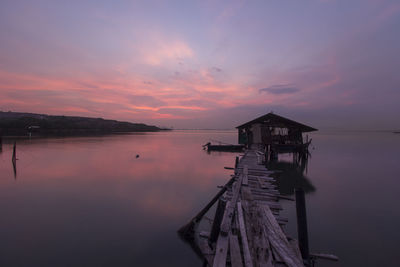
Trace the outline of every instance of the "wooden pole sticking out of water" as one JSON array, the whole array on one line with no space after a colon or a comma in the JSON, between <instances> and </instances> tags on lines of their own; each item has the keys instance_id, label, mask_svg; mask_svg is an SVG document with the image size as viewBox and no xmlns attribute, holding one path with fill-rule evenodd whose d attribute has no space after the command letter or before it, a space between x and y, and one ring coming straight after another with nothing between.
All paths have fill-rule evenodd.
<instances>
[{"instance_id":1,"label":"wooden pole sticking out of water","mask_svg":"<svg viewBox=\"0 0 400 267\"><path fill-rule=\"evenodd\" d=\"M14 141L13 150L12 158L12 162L15 163L16 161L16 141Z\"/></svg>"},{"instance_id":2,"label":"wooden pole sticking out of water","mask_svg":"<svg viewBox=\"0 0 400 267\"><path fill-rule=\"evenodd\" d=\"M297 225L299 245L302 257L306 264L308 266L310 262L309 260L310 256L309 253L308 238L307 219L306 212L305 193L303 189L299 188L297 188L296 190L295 188L296 205L297 221Z\"/></svg>"}]
</instances>

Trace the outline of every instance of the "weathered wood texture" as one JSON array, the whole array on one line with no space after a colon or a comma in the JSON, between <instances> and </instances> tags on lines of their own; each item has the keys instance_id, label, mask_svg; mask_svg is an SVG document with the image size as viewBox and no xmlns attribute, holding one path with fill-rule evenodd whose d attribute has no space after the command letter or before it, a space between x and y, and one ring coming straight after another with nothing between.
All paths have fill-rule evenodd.
<instances>
[{"instance_id":1,"label":"weathered wood texture","mask_svg":"<svg viewBox=\"0 0 400 267\"><path fill-rule=\"evenodd\" d=\"M239 266L253 267L263 266L267 267L278 266L286 266L291 267L304 266L297 241L292 239L288 240L281 227L289 220L279 217L279 212L282 208L278 201L283 198L276 189L274 178L268 176L271 172L261 165L263 156L260 152L253 150L246 150L244 154L235 164L234 174L231 178L235 181L227 187L223 197L227 201L223 214L217 239L214 237L208 241L215 250L206 249L207 253L215 251L213 259L208 253L205 257L209 266Z\"/></svg>"},{"instance_id":2,"label":"weathered wood texture","mask_svg":"<svg viewBox=\"0 0 400 267\"><path fill-rule=\"evenodd\" d=\"M229 235L229 249L230 253L231 265L233 267L243 267L242 259L241 254L238 237L237 235L230 234L232 235Z\"/></svg>"}]
</instances>

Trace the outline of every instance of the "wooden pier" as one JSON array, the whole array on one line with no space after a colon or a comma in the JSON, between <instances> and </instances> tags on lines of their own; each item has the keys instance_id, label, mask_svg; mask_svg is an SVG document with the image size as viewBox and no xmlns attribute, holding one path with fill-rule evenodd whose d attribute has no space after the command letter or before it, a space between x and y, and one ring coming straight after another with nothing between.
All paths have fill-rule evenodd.
<instances>
[{"instance_id":1,"label":"wooden pier","mask_svg":"<svg viewBox=\"0 0 400 267\"><path fill-rule=\"evenodd\" d=\"M299 244L296 239L288 238L281 227L289 221L278 214L282 208L279 203L280 199L295 200L289 197L280 195L275 185L277 181L269 175L278 171L269 171L266 167L269 163L277 161L279 153L293 153L293 161L300 165L304 172L309 152L308 148L311 142L306 135L306 142L304 142L303 133L313 132L317 129L275 114L271 112L238 126L238 143L243 145L246 149L241 157L236 157L235 167L224 167L235 171L231 179L224 185L213 199L187 224L180 229L179 233L190 243L192 247L204 260L206 266L231 266L236 267L263 266L267 267L276 266L314 266L315 259L325 259L338 261L338 257L332 254L310 253L308 245L308 236L305 197L305 189L301 186L293 188L296 198L296 209ZM201 220L215 203L217 207L210 232L199 232L198 227Z\"/></svg>"},{"instance_id":2,"label":"wooden pier","mask_svg":"<svg viewBox=\"0 0 400 267\"><path fill-rule=\"evenodd\" d=\"M281 228L288 220L278 215L282 208L278 201L282 198L289 199L281 196L273 183L275 179L269 176L272 172L266 169L263 164L264 153L250 149L235 163L234 173L231 180L226 184L212 201L188 224L181 229L180 233L190 237L197 251L205 260L205 266L231 266L235 267L246 266L304 266L302 256L297 241L287 237ZM195 226L212 205L218 201L212 228L210 233L196 233Z\"/></svg>"}]
</instances>

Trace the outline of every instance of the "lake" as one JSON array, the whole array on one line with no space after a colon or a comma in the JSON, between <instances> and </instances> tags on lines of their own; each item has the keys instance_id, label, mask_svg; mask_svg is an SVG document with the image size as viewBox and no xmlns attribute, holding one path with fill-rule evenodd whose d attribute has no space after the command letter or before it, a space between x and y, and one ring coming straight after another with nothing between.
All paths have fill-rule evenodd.
<instances>
[{"instance_id":1,"label":"lake","mask_svg":"<svg viewBox=\"0 0 400 267\"><path fill-rule=\"evenodd\" d=\"M202 262L185 242L179 238L176 231L190 220L219 190L216 186L225 184L233 172L222 167L234 165L236 153L208 153L202 150L202 145L212 140L220 140L229 143L237 143L237 133L233 131L172 131L166 132L87 137L17 139L17 167L15 176L11 160L13 138L3 139L3 147L0 153L0 266L201 266ZM397 206L400 197L400 135L382 132L320 132L310 135L313 140L311 154L306 169L300 174L290 168L291 157L283 154L279 162L284 171L278 178L279 189L289 196L295 183L306 185L306 196L310 250L316 252L333 253L341 259L337 264L319 260L316 266L393 266L397 264L400 217L400 210ZM294 201L280 201L284 207L281 215L290 219L285 231L296 238L296 217Z\"/></svg>"}]
</instances>

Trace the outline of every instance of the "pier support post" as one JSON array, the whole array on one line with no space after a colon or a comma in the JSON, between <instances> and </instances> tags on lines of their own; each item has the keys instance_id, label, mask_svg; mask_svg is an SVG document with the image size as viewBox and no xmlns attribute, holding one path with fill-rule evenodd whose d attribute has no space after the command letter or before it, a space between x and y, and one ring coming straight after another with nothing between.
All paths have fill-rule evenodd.
<instances>
[{"instance_id":1,"label":"pier support post","mask_svg":"<svg viewBox=\"0 0 400 267\"><path fill-rule=\"evenodd\" d=\"M239 158L240 157L236 156L235 163L235 171L234 169L235 176L237 173L237 168L239 164Z\"/></svg>"},{"instance_id":2,"label":"pier support post","mask_svg":"<svg viewBox=\"0 0 400 267\"><path fill-rule=\"evenodd\" d=\"M210 235L209 240L210 243L213 243L217 241L219 235L220 229L220 227L225 210L226 204L226 200L222 198L219 199L214 218Z\"/></svg>"},{"instance_id":3,"label":"pier support post","mask_svg":"<svg viewBox=\"0 0 400 267\"><path fill-rule=\"evenodd\" d=\"M306 212L305 193L303 189L299 188L295 189L296 204L297 222L297 226L299 245L302 257L305 262L306 266L310 266L309 249L308 242L308 238L307 219Z\"/></svg>"}]
</instances>

